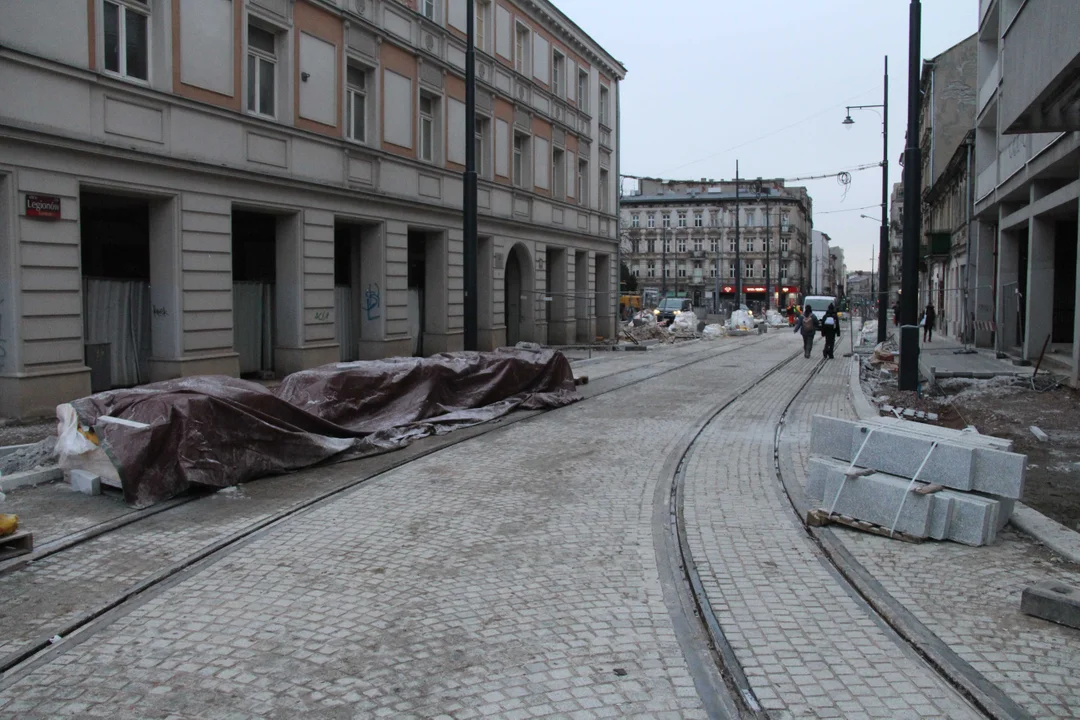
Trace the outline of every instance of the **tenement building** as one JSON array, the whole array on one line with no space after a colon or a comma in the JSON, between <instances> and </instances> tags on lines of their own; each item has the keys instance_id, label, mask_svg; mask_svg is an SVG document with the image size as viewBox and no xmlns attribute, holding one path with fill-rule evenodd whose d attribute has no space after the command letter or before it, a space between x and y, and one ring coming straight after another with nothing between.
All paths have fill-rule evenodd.
<instances>
[{"instance_id":1,"label":"tenement building","mask_svg":"<svg viewBox=\"0 0 1080 720\"><path fill-rule=\"evenodd\" d=\"M196 374L275 376L340 360L434 354L463 348L462 172L465 164L466 0L38 0L0 4L0 417L50 414L56 404L98 390ZM479 323L481 349L528 340L561 344L613 335L617 245L616 193L619 84L626 70L548 0L476 0L476 141L479 181Z\"/></svg>"},{"instance_id":2,"label":"tenement building","mask_svg":"<svg viewBox=\"0 0 1080 720\"><path fill-rule=\"evenodd\" d=\"M687 297L700 307L738 307L736 276L741 276L745 303L755 307L781 307L796 301L809 279L809 240L812 223L812 202L805 187L786 187L783 180L740 180L737 194L735 181L676 181L640 179L636 193L621 198L622 227L630 249L625 261L645 295Z\"/></svg>"},{"instance_id":3,"label":"tenement building","mask_svg":"<svg viewBox=\"0 0 1080 720\"><path fill-rule=\"evenodd\" d=\"M1080 205L1080 91L1077 72L1080 67L1080 13L1072 2L1021 2L1017 0L979 0L979 14L975 140L975 226L968 259L974 299L970 304L977 342L1034 362L1046 351L1044 365L1071 377L1074 385L1080 377L1080 315L1077 311L1078 286L1078 209Z\"/></svg>"}]
</instances>

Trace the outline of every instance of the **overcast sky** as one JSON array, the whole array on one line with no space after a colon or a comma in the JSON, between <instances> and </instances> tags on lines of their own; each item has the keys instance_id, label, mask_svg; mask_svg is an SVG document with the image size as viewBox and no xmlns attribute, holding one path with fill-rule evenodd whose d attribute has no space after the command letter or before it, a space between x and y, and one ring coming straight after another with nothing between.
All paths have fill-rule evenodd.
<instances>
[{"instance_id":1,"label":"overcast sky","mask_svg":"<svg viewBox=\"0 0 1080 720\"><path fill-rule=\"evenodd\" d=\"M907 116L908 0L553 0L557 6L627 67L628 75L621 88L621 170L624 174L681 179L732 178L738 158L742 177L793 178L823 174L881 161L881 118L872 110L853 111L850 130L841 125L846 105L882 103L884 55L889 55L889 183L899 182ZM843 248L849 271L871 268L871 249L878 243L881 191L880 168L854 172L846 196L835 178L790 183L807 186L814 201L814 225ZM978 0L922 0L922 58L931 58L977 31Z\"/></svg>"}]
</instances>

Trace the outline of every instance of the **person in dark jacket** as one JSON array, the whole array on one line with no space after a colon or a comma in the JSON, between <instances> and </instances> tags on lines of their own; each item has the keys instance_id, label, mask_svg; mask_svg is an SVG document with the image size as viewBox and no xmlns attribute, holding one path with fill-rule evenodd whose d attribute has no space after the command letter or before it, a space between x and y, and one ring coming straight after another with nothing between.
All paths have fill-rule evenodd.
<instances>
[{"instance_id":1,"label":"person in dark jacket","mask_svg":"<svg viewBox=\"0 0 1080 720\"><path fill-rule=\"evenodd\" d=\"M827 359L834 359L834 350L835 342L840 334L840 323L838 315L834 305L830 303L825 314L822 319L822 326L821 330L824 338L824 344L823 357Z\"/></svg>"},{"instance_id":2,"label":"person in dark jacket","mask_svg":"<svg viewBox=\"0 0 1080 720\"><path fill-rule=\"evenodd\" d=\"M895 302L893 306L893 318L894 326L899 326L900 316L900 306L899 302Z\"/></svg>"},{"instance_id":3,"label":"person in dark jacket","mask_svg":"<svg viewBox=\"0 0 1080 720\"><path fill-rule=\"evenodd\" d=\"M804 358L810 358L815 334L817 330L817 322L815 316L813 315L811 306L807 305L804 310L803 314L799 316L793 332L801 332L804 344Z\"/></svg>"},{"instance_id":4,"label":"person in dark jacket","mask_svg":"<svg viewBox=\"0 0 1080 720\"><path fill-rule=\"evenodd\" d=\"M924 328L923 338L924 342L932 342L932 335L936 319L936 312L932 303L926 306L923 318L923 330Z\"/></svg>"}]
</instances>

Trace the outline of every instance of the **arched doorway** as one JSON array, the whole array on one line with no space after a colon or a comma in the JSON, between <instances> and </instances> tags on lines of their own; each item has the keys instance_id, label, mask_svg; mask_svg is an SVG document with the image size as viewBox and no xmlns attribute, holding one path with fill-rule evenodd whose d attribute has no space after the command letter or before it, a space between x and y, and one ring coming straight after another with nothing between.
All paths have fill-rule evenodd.
<instances>
[{"instance_id":1,"label":"arched doorway","mask_svg":"<svg viewBox=\"0 0 1080 720\"><path fill-rule=\"evenodd\" d=\"M520 245L515 245L507 255L504 279L504 305L506 332L506 344L511 347L521 341L531 339L531 290L532 286L531 265L527 251Z\"/></svg>"}]
</instances>

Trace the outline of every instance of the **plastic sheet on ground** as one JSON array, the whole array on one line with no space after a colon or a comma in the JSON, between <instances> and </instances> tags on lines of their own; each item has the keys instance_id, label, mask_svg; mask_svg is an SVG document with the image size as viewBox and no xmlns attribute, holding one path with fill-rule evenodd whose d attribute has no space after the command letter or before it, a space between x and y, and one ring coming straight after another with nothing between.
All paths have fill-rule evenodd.
<instances>
[{"instance_id":1,"label":"plastic sheet on ground","mask_svg":"<svg viewBox=\"0 0 1080 720\"><path fill-rule=\"evenodd\" d=\"M723 325L719 324L708 324L704 329L702 333L703 339L710 340L719 339L725 335L725 330Z\"/></svg>"},{"instance_id":2,"label":"plastic sheet on ground","mask_svg":"<svg viewBox=\"0 0 1080 720\"><path fill-rule=\"evenodd\" d=\"M425 358L397 358L379 361L333 364L289 375L277 389L226 376L188 377L135 388L99 393L59 407L61 467L84 470L120 480L126 501L139 507L163 500L196 486L220 488L329 461L345 460L403 447L419 438L489 421L519 409L557 408L579 400L569 362L561 353L504 350L488 353L454 353Z\"/></svg>"},{"instance_id":3,"label":"plastic sheet on ground","mask_svg":"<svg viewBox=\"0 0 1080 720\"><path fill-rule=\"evenodd\" d=\"M767 324L771 327L783 327L788 325L787 316L775 310L767 310L766 317Z\"/></svg>"}]
</instances>

